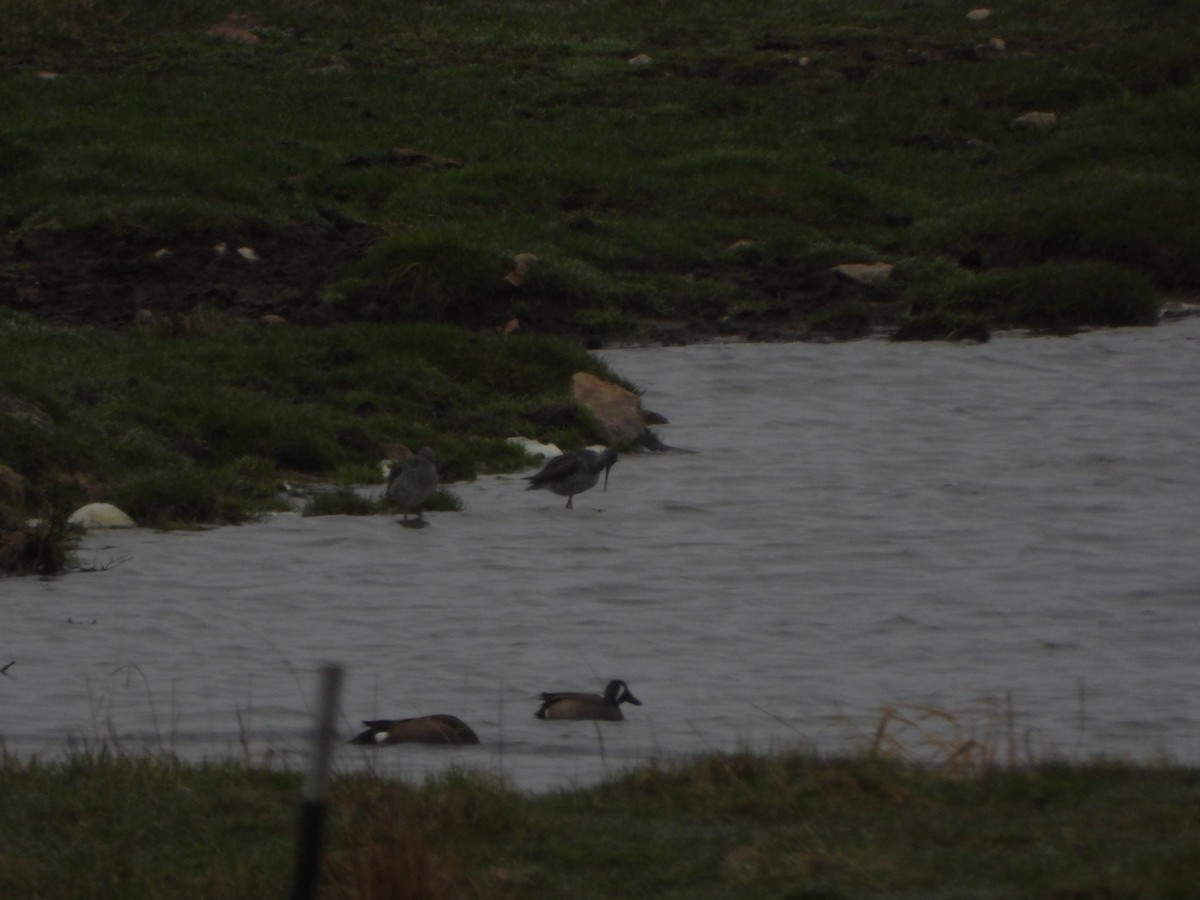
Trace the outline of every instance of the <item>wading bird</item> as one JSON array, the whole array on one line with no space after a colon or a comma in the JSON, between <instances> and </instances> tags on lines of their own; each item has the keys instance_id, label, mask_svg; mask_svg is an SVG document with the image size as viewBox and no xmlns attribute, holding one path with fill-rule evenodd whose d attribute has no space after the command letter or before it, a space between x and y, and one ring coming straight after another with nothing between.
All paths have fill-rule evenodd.
<instances>
[{"instance_id":1,"label":"wading bird","mask_svg":"<svg viewBox=\"0 0 1200 900\"><path fill-rule=\"evenodd\" d=\"M388 478L387 495L398 507L403 515L401 524L410 527L421 527L425 525L422 514L422 507L436 491L438 486L438 475L434 451L427 446L416 453L392 465ZM408 522L409 513L416 513L416 522Z\"/></svg>"},{"instance_id":2,"label":"wading bird","mask_svg":"<svg viewBox=\"0 0 1200 900\"><path fill-rule=\"evenodd\" d=\"M606 490L609 471L618 459L615 449L607 448L600 452L590 449L575 450L551 459L539 472L524 479L530 482L526 490L548 489L554 493L567 498L566 509L573 509L573 496L595 487L602 469L605 475L604 491Z\"/></svg>"}]
</instances>

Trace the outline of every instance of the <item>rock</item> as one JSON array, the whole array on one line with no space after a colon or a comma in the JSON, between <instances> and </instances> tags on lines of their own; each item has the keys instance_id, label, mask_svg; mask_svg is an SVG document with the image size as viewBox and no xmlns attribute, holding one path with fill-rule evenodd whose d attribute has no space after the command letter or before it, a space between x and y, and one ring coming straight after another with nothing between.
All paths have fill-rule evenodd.
<instances>
[{"instance_id":1,"label":"rock","mask_svg":"<svg viewBox=\"0 0 1200 900\"><path fill-rule=\"evenodd\" d=\"M529 272L538 261L538 257L532 253L517 253L513 258L513 269L505 276L504 281L514 287L520 287Z\"/></svg>"},{"instance_id":2,"label":"rock","mask_svg":"<svg viewBox=\"0 0 1200 900\"><path fill-rule=\"evenodd\" d=\"M648 430L641 408L640 398L629 390L585 372L577 372L572 376L571 387L572 396L590 410L603 427L609 444L638 443L644 440Z\"/></svg>"},{"instance_id":3,"label":"rock","mask_svg":"<svg viewBox=\"0 0 1200 900\"><path fill-rule=\"evenodd\" d=\"M261 39L255 32L263 27L265 23L261 17L250 15L240 15L232 12L224 21L215 24L208 29L208 34L216 39L232 41L254 45L260 43Z\"/></svg>"},{"instance_id":4,"label":"rock","mask_svg":"<svg viewBox=\"0 0 1200 900\"><path fill-rule=\"evenodd\" d=\"M42 428L51 427L55 423L50 416L38 407L19 398L5 391L0 390L0 416L7 416L11 418L27 421L38 427Z\"/></svg>"},{"instance_id":5,"label":"rock","mask_svg":"<svg viewBox=\"0 0 1200 900\"><path fill-rule=\"evenodd\" d=\"M286 324L287 320L284 317L277 314L264 314L259 318L259 322L264 325L279 325Z\"/></svg>"},{"instance_id":6,"label":"rock","mask_svg":"<svg viewBox=\"0 0 1200 900\"><path fill-rule=\"evenodd\" d=\"M651 57L643 53L644 54L639 54L629 59L628 64L635 67L645 67L651 65L653 61Z\"/></svg>"},{"instance_id":7,"label":"rock","mask_svg":"<svg viewBox=\"0 0 1200 900\"><path fill-rule=\"evenodd\" d=\"M22 478L16 471L4 464L0 464L0 507L7 507L14 510L21 508L24 504L24 487Z\"/></svg>"},{"instance_id":8,"label":"rock","mask_svg":"<svg viewBox=\"0 0 1200 900\"><path fill-rule=\"evenodd\" d=\"M24 556L29 537L23 530L6 528L0 525L0 572L12 571L17 568L19 563Z\"/></svg>"},{"instance_id":9,"label":"rock","mask_svg":"<svg viewBox=\"0 0 1200 900\"><path fill-rule=\"evenodd\" d=\"M1016 117L1010 124L1012 128L1040 131L1048 131L1055 127L1058 121L1058 116L1056 112L1036 111L1031 111Z\"/></svg>"},{"instance_id":10,"label":"rock","mask_svg":"<svg viewBox=\"0 0 1200 900\"><path fill-rule=\"evenodd\" d=\"M969 11L966 15L968 21L977 23L985 21L990 18L992 11L990 8L977 8Z\"/></svg>"},{"instance_id":11,"label":"rock","mask_svg":"<svg viewBox=\"0 0 1200 900\"><path fill-rule=\"evenodd\" d=\"M68 517L68 523L82 526L87 529L104 528L123 528L136 527L136 523L124 512L111 504L102 502L88 504L78 509Z\"/></svg>"},{"instance_id":12,"label":"rock","mask_svg":"<svg viewBox=\"0 0 1200 900\"><path fill-rule=\"evenodd\" d=\"M562 455L562 451L557 445L545 443L521 436L515 436L507 439L507 443L520 447L527 454L545 459L550 459Z\"/></svg>"},{"instance_id":13,"label":"rock","mask_svg":"<svg viewBox=\"0 0 1200 900\"><path fill-rule=\"evenodd\" d=\"M886 263L864 263L860 264L844 264L833 267L832 271L839 276L856 283L868 286L878 286L889 280L894 270L894 266Z\"/></svg>"}]
</instances>

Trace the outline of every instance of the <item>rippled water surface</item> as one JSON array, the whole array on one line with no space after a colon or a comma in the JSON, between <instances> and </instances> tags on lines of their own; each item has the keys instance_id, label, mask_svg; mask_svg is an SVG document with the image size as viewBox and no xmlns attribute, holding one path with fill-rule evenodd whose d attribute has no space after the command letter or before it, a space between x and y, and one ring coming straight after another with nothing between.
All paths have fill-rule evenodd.
<instances>
[{"instance_id":1,"label":"rippled water surface","mask_svg":"<svg viewBox=\"0 0 1200 900\"><path fill-rule=\"evenodd\" d=\"M683 452L623 456L606 492L591 490L569 512L553 494L525 491L518 475L451 486L466 504L462 513L433 513L425 530L400 529L394 517L274 517L260 524L195 533L113 532L88 535L81 561L106 569L52 580L0 580L0 663L15 661L0 682L4 747L21 754L103 742L199 757L233 756L302 766L318 665L331 660L346 665L341 728L348 738L360 719L449 711L470 722L484 742L476 748L341 748L336 762L413 776L454 761L498 771L531 790L590 781L626 765L722 748L807 746L828 753L867 744L888 707L901 714L884 729L915 752L975 738L1027 757L1112 755L1200 763L1200 536L1196 513L1200 492L1200 320L1149 329L1100 332L1068 338L1003 337L978 347L940 344L720 345L605 352L613 367L645 389L644 405L671 418L658 434ZM644 703L618 724L540 722L532 717L539 690L600 688L609 677L623 677Z\"/></svg>"}]
</instances>

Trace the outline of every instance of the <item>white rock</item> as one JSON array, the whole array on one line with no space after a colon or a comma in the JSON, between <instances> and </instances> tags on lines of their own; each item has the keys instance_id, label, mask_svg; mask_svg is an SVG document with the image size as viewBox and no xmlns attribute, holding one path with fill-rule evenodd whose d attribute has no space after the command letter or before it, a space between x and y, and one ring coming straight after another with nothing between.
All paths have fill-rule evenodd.
<instances>
[{"instance_id":1,"label":"white rock","mask_svg":"<svg viewBox=\"0 0 1200 900\"><path fill-rule=\"evenodd\" d=\"M1013 128L1017 128L1040 131L1047 131L1055 127L1058 121L1058 116L1056 112L1031 111L1017 117L1010 123Z\"/></svg>"},{"instance_id":2,"label":"white rock","mask_svg":"<svg viewBox=\"0 0 1200 900\"><path fill-rule=\"evenodd\" d=\"M553 444L548 444L524 437L516 436L507 439L508 443L522 448L527 454L545 459L550 459L562 455L562 450Z\"/></svg>"},{"instance_id":3,"label":"white rock","mask_svg":"<svg viewBox=\"0 0 1200 900\"><path fill-rule=\"evenodd\" d=\"M644 54L639 54L629 59L627 64L637 67L643 67L651 65L653 61L651 57L643 53Z\"/></svg>"},{"instance_id":4,"label":"white rock","mask_svg":"<svg viewBox=\"0 0 1200 900\"><path fill-rule=\"evenodd\" d=\"M886 282L891 276L894 270L894 266L887 263L863 263L859 264L844 264L832 267L834 272L850 280L860 284L874 286Z\"/></svg>"},{"instance_id":5,"label":"white rock","mask_svg":"<svg viewBox=\"0 0 1200 900\"><path fill-rule=\"evenodd\" d=\"M986 20L991 16L992 10L989 8L977 8L970 11L965 15L969 22L982 22Z\"/></svg>"},{"instance_id":6,"label":"white rock","mask_svg":"<svg viewBox=\"0 0 1200 900\"><path fill-rule=\"evenodd\" d=\"M68 523L82 526L87 529L100 528L123 528L136 527L136 523L124 512L112 504L106 503L92 503L79 508L68 517Z\"/></svg>"}]
</instances>

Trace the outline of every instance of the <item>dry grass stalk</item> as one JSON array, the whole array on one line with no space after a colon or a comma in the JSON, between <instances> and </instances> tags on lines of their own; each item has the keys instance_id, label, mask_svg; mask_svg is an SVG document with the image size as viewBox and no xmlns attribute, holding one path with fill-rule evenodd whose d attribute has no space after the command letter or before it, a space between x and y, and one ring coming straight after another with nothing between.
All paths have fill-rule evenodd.
<instances>
[{"instance_id":1,"label":"dry grass stalk","mask_svg":"<svg viewBox=\"0 0 1200 900\"><path fill-rule=\"evenodd\" d=\"M870 755L882 755L940 768L958 775L980 774L1003 766L1013 768L1020 763L1011 695L1006 694L1002 701L987 697L981 709L957 712L923 704L890 705L884 708L868 751ZM1026 750L1030 752L1027 739Z\"/></svg>"}]
</instances>

